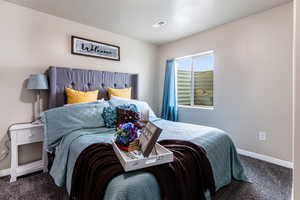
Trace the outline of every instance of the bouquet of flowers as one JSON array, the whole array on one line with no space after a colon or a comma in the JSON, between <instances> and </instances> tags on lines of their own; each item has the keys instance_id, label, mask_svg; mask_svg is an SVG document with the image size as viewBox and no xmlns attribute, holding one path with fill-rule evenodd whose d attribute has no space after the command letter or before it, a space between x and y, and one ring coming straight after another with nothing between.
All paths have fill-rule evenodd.
<instances>
[{"instance_id":1,"label":"bouquet of flowers","mask_svg":"<svg viewBox=\"0 0 300 200\"><path fill-rule=\"evenodd\" d=\"M132 151L137 150L139 149L138 134L138 127L133 124L134 123L128 122L130 123L126 123L118 125L117 129L115 142L120 149L126 151Z\"/></svg>"}]
</instances>

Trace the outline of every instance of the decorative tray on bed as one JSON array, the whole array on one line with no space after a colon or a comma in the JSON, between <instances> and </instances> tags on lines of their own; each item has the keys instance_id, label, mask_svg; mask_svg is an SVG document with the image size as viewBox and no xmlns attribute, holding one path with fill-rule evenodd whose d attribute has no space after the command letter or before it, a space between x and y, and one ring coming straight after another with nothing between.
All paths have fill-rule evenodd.
<instances>
[{"instance_id":1,"label":"decorative tray on bed","mask_svg":"<svg viewBox=\"0 0 300 200\"><path fill-rule=\"evenodd\" d=\"M162 129L157 126L150 121L145 123L144 127L139 131L137 127L132 123L120 124L117 129L118 130L116 139L112 140L113 147L116 154L119 159L121 164L126 172L129 171L140 169L156 165L167 163L173 161L173 153L169 150L157 143L156 143L162 131ZM126 145L125 147L122 145ZM128 141L130 142L123 142Z\"/></svg>"},{"instance_id":2,"label":"decorative tray on bed","mask_svg":"<svg viewBox=\"0 0 300 200\"><path fill-rule=\"evenodd\" d=\"M157 165L173 162L173 153L161 145L157 143L148 157L144 157L143 153L140 151L134 151L128 152L120 150L114 140L112 142L113 148L116 154L119 159L121 164L126 172L144 168Z\"/></svg>"}]
</instances>

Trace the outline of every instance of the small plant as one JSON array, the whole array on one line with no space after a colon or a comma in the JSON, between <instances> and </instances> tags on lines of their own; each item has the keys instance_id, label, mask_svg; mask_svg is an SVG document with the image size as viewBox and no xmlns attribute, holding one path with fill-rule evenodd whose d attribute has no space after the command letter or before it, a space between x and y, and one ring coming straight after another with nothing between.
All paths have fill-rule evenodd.
<instances>
[{"instance_id":1,"label":"small plant","mask_svg":"<svg viewBox=\"0 0 300 200\"><path fill-rule=\"evenodd\" d=\"M120 124L116 129L118 131L114 134L116 135L116 139L115 140L116 144L121 145L127 147L129 147L131 143L136 143L135 141L138 137L138 127L133 124L134 123L129 122L129 123Z\"/></svg>"}]
</instances>

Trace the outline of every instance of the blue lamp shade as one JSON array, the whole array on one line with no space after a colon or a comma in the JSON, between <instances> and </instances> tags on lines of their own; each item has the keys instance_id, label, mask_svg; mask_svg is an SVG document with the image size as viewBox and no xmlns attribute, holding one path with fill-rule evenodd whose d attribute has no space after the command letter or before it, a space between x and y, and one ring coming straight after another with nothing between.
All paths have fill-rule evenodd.
<instances>
[{"instance_id":1,"label":"blue lamp shade","mask_svg":"<svg viewBox=\"0 0 300 200\"><path fill-rule=\"evenodd\" d=\"M48 88L48 83L46 75L40 74L32 74L34 75L30 75L27 85L27 89L36 90L47 90Z\"/></svg>"}]
</instances>

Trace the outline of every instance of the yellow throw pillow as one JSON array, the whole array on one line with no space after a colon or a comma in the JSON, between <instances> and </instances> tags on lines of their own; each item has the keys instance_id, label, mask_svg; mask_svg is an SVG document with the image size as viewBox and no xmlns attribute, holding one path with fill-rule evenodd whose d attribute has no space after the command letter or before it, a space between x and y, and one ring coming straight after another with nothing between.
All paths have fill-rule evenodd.
<instances>
[{"instance_id":1,"label":"yellow throw pillow","mask_svg":"<svg viewBox=\"0 0 300 200\"><path fill-rule=\"evenodd\" d=\"M110 99L112 97L110 96L115 96L124 98L131 99L131 88L118 89L108 88L108 94Z\"/></svg>"},{"instance_id":2,"label":"yellow throw pillow","mask_svg":"<svg viewBox=\"0 0 300 200\"><path fill-rule=\"evenodd\" d=\"M93 102L97 101L98 97L98 90L85 92L74 90L70 88L65 88L65 90L67 97L67 103L69 104L84 103Z\"/></svg>"}]
</instances>

